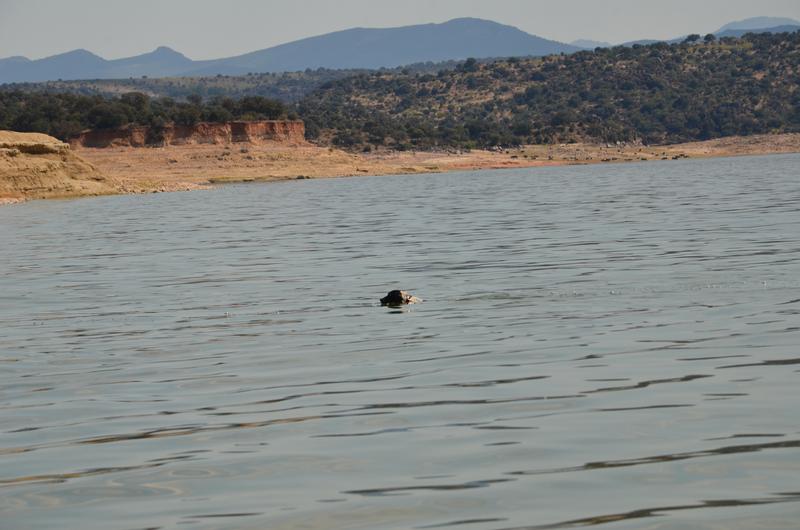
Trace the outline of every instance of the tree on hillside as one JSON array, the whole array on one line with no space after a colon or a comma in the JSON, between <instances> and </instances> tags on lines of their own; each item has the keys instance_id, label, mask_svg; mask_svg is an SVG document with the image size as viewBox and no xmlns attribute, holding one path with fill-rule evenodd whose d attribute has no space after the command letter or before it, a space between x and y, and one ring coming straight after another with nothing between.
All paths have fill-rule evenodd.
<instances>
[{"instance_id":1,"label":"tree on hillside","mask_svg":"<svg viewBox=\"0 0 800 530\"><path fill-rule=\"evenodd\" d=\"M479 67L477 59L473 58L467 58L461 66L462 71L467 72L474 72L478 71Z\"/></svg>"},{"instance_id":2,"label":"tree on hillside","mask_svg":"<svg viewBox=\"0 0 800 530\"><path fill-rule=\"evenodd\" d=\"M128 122L128 117L122 109L109 103L103 103L92 108L87 117L88 124L91 128L100 129L111 129L120 127Z\"/></svg>"}]
</instances>

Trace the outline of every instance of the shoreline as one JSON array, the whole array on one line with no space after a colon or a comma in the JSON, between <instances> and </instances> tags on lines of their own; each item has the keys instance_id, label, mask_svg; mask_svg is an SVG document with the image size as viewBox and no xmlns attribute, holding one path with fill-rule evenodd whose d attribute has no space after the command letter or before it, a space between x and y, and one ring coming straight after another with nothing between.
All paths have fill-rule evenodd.
<instances>
[{"instance_id":1,"label":"shoreline","mask_svg":"<svg viewBox=\"0 0 800 530\"><path fill-rule=\"evenodd\" d=\"M87 162L115 186L111 194L132 194L198 190L229 183L260 182L340 177L440 173L446 172L634 162L800 153L800 133L733 137L664 146L646 146L627 144L584 144L532 145L503 150L441 151L349 153L338 149L310 145L288 145L275 142L260 143L198 144L154 148L124 147L92 148L79 147L71 151L81 159ZM0 205L21 202L34 198L51 198L40 193L27 195L23 189L13 196L0 197ZM98 195L78 191L69 197Z\"/></svg>"},{"instance_id":2,"label":"shoreline","mask_svg":"<svg viewBox=\"0 0 800 530\"><path fill-rule=\"evenodd\" d=\"M790 153L800 153L800 133L727 138L665 146L589 144L535 145L495 151L480 150L464 151L380 151L356 154L336 149L311 145L289 146L278 144L201 144L155 148L78 148L75 152L98 168L102 173L131 187L148 191L184 187L188 189L237 182L263 182L310 178L324 178L366 175L398 175L480 170L630 162Z\"/></svg>"}]
</instances>

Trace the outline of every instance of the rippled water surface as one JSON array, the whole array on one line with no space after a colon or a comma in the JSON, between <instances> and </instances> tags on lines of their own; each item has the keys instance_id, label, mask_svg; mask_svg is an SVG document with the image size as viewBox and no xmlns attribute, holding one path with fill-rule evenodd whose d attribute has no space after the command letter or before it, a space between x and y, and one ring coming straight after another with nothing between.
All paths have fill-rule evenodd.
<instances>
[{"instance_id":1,"label":"rippled water surface","mask_svg":"<svg viewBox=\"0 0 800 530\"><path fill-rule=\"evenodd\" d=\"M775 157L310 181L226 187L204 192L36 202L0 208L0 529L365 529L460 528L486 530L598 526L617 529L797 529L800 507L800 155ZM410 290L426 302L401 310L381 308L376 300L395 286Z\"/></svg>"}]
</instances>

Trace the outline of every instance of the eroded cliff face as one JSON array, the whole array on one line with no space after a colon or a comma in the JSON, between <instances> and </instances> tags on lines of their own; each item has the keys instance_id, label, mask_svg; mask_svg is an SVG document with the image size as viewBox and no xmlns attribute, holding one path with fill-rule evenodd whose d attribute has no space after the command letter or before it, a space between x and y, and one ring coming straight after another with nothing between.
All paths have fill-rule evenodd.
<instances>
[{"instance_id":1,"label":"eroded cliff face","mask_svg":"<svg viewBox=\"0 0 800 530\"><path fill-rule=\"evenodd\" d=\"M139 126L131 126L119 129L86 131L69 143L74 147L100 148L111 147L137 147L206 144L224 145L234 143L248 143L253 144L276 143L284 145L306 145L304 123L298 120L237 122L222 123L198 123L192 126L170 125L160 130Z\"/></svg>"},{"instance_id":2,"label":"eroded cliff face","mask_svg":"<svg viewBox=\"0 0 800 530\"><path fill-rule=\"evenodd\" d=\"M72 152L69 145L47 135L35 133L21 133L9 131L0 131L0 203L36 198L69 197L118 193L119 187L116 182L103 176L96 168Z\"/></svg>"}]
</instances>

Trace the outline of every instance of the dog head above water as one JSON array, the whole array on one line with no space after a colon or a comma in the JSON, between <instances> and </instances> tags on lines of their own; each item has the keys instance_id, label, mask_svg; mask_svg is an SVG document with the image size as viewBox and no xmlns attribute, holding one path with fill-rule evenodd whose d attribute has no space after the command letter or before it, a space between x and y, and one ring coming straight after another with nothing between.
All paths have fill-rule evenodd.
<instances>
[{"instance_id":1,"label":"dog head above water","mask_svg":"<svg viewBox=\"0 0 800 530\"><path fill-rule=\"evenodd\" d=\"M405 291L397 290L393 290L384 297L380 299L381 305L386 306L398 306L418 303L422 301L422 300Z\"/></svg>"}]
</instances>

